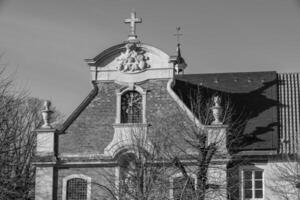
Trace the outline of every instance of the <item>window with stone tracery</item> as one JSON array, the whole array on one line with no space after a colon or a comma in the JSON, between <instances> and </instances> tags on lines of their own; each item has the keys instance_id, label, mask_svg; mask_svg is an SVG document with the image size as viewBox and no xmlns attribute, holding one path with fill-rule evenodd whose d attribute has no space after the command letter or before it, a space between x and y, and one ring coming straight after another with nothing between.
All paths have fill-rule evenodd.
<instances>
[{"instance_id":1,"label":"window with stone tracery","mask_svg":"<svg viewBox=\"0 0 300 200\"><path fill-rule=\"evenodd\" d=\"M91 200L91 178L85 175L81 174L73 174L63 178L62 183L63 181L62 188L62 200Z\"/></svg>"},{"instance_id":2,"label":"window with stone tracery","mask_svg":"<svg viewBox=\"0 0 300 200\"><path fill-rule=\"evenodd\" d=\"M135 91L128 91L121 95L121 123L142 123L142 96L139 92Z\"/></svg>"},{"instance_id":3,"label":"window with stone tracery","mask_svg":"<svg viewBox=\"0 0 300 200\"><path fill-rule=\"evenodd\" d=\"M67 181L67 195L66 199L69 200L87 200L87 181L83 179L79 178L73 178Z\"/></svg>"}]
</instances>

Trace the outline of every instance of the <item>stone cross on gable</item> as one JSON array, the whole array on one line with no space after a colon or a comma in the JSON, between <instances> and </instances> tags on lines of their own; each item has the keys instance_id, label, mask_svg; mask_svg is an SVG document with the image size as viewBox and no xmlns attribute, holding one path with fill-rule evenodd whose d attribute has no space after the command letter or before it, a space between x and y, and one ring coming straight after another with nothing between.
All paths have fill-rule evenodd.
<instances>
[{"instance_id":1,"label":"stone cross on gable","mask_svg":"<svg viewBox=\"0 0 300 200\"><path fill-rule=\"evenodd\" d=\"M130 25L130 34L128 40L136 40L137 38L136 31L135 33L136 29L136 23L141 23L142 21L142 19L140 18L136 18L136 14L135 12L131 12L131 17L127 19L124 20L124 23L129 23Z\"/></svg>"}]
</instances>

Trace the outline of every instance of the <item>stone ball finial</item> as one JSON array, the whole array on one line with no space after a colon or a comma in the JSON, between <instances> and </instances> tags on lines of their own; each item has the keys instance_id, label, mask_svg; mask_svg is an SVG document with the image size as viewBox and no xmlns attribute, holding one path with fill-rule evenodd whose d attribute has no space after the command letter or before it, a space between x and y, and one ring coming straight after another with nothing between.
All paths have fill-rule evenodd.
<instances>
[{"instance_id":1,"label":"stone ball finial","mask_svg":"<svg viewBox=\"0 0 300 200\"><path fill-rule=\"evenodd\" d=\"M51 102L48 100L47 99L44 103L44 110L42 110L42 115L43 123L42 128L52 128L51 123L50 125L51 114L54 112L50 110Z\"/></svg>"}]
</instances>

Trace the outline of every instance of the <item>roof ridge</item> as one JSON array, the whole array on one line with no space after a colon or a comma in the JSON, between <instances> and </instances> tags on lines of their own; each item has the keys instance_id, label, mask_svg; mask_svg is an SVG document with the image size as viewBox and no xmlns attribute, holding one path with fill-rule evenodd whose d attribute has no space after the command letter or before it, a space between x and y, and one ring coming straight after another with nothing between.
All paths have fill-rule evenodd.
<instances>
[{"instance_id":1,"label":"roof ridge","mask_svg":"<svg viewBox=\"0 0 300 200\"><path fill-rule=\"evenodd\" d=\"M279 73L276 73L280 75L282 74L283 75L288 74L286 75L296 74L300 74L300 72L283 72Z\"/></svg>"},{"instance_id":2,"label":"roof ridge","mask_svg":"<svg viewBox=\"0 0 300 200\"><path fill-rule=\"evenodd\" d=\"M227 72L211 73L203 73L193 74L189 74L177 75L175 75L179 77L182 76L198 75L209 75L224 74L247 74L252 73L250 74L259 73L265 73L276 72L278 74L277 72L273 70L274 71L257 71L241 72Z\"/></svg>"}]
</instances>

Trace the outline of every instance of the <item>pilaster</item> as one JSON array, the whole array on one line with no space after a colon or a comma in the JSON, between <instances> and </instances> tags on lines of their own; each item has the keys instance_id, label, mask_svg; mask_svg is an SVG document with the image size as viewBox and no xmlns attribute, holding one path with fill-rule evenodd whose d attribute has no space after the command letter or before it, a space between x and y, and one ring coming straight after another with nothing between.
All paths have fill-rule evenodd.
<instances>
[{"instance_id":1,"label":"pilaster","mask_svg":"<svg viewBox=\"0 0 300 200\"><path fill-rule=\"evenodd\" d=\"M35 200L53 200L53 186L54 170L52 166L36 166L36 170L35 189Z\"/></svg>"},{"instance_id":2,"label":"pilaster","mask_svg":"<svg viewBox=\"0 0 300 200\"><path fill-rule=\"evenodd\" d=\"M54 165L56 164L57 146L57 133L56 129L52 128L51 124L49 123L51 118L51 114L53 113L50 109L51 102L46 101L44 105L44 109L42 112L43 122L44 122L40 129L36 129L35 131L37 135L37 141L35 163L36 168L35 187L35 200L53 200L55 195L54 187L55 173Z\"/></svg>"},{"instance_id":3,"label":"pilaster","mask_svg":"<svg viewBox=\"0 0 300 200\"><path fill-rule=\"evenodd\" d=\"M56 134L56 129L48 128L43 128L41 129L37 129L36 132L37 136L37 140L36 155L39 157L44 157L55 156L56 152L56 139L57 141Z\"/></svg>"},{"instance_id":4,"label":"pilaster","mask_svg":"<svg viewBox=\"0 0 300 200\"><path fill-rule=\"evenodd\" d=\"M37 136L36 159L35 164L36 168L35 191L35 200L53 200L54 193L54 166L56 162L56 152L57 146L56 130L54 129L36 129Z\"/></svg>"},{"instance_id":5,"label":"pilaster","mask_svg":"<svg viewBox=\"0 0 300 200\"><path fill-rule=\"evenodd\" d=\"M227 131L228 127L227 125L219 124L214 124L212 125L205 126L205 127L207 131L207 145L214 143L216 145L217 149L215 154L210 164L210 166L208 172L208 181L211 186L212 192L205 198L208 199L213 199L217 197L221 200L226 200L227 198L227 184L228 186L227 179L228 174L227 170L227 166L229 159L229 154L227 148Z\"/></svg>"},{"instance_id":6,"label":"pilaster","mask_svg":"<svg viewBox=\"0 0 300 200\"><path fill-rule=\"evenodd\" d=\"M204 126L207 131L207 144L215 143L217 147L217 150L216 155L218 156L227 157L228 153L227 146L227 133L228 125L217 124L213 124L213 125Z\"/></svg>"}]
</instances>

